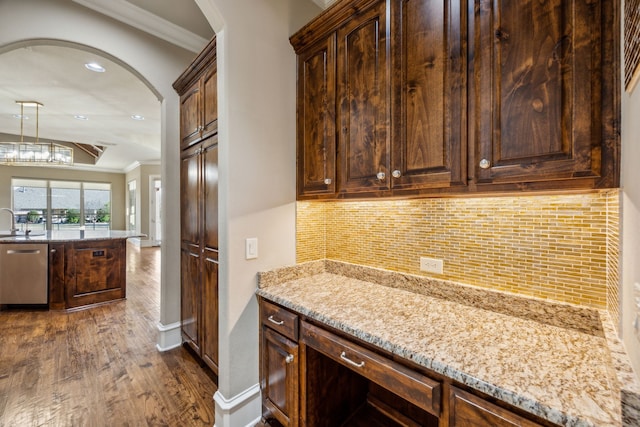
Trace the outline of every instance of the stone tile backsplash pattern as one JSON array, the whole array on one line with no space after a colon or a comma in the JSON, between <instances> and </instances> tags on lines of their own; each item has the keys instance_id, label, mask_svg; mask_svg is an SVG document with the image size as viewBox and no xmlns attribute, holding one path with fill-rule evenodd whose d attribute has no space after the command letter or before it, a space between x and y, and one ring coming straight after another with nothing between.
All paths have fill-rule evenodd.
<instances>
[{"instance_id":1,"label":"stone tile backsplash pattern","mask_svg":"<svg viewBox=\"0 0 640 427\"><path fill-rule=\"evenodd\" d=\"M608 308L616 323L617 308L619 208L618 190L572 195L537 195L471 198L442 198L407 200L318 202L297 202L297 263L325 258L413 274L422 275L531 296L599 308ZM444 259L444 271L442 275L420 272L419 256Z\"/></svg>"}]
</instances>

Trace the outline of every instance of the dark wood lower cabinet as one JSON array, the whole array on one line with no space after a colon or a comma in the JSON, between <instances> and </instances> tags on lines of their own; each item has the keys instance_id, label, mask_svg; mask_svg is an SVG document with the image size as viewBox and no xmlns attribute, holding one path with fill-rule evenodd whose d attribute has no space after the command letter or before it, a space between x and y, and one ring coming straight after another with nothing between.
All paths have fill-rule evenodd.
<instances>
[{"instance_id":1,"label":"dark wood lower cabinet","mask_svg":"<svg viewBox=\"0 0 640 427\"><path fill-rule=\"evenodd\" d=\"M109 240L89 240L49 243L49 265L48 269L49 297L49 308L53 310L76 309L92 305L126 298L126 239L111 239Z\"/></svg>"},{"instance_id":2,"label":"dark wood lower cabinet","mask_svg":"<svg viewBox=\"0 0 640 427\"><path fill-rule=\"evenodd\" d=\"M516 427L553 426L544 420L538 424L535 416L519 415L520 409L508 410L506 404L495 404L454 384L451 379L393 356L323 325L309 321L302 315L261 299L260 304L261 334L261 383L263 410L263 425L291 427L295 426L314 427L395 427L399 426L454 427Z\"/></svg>"},{"instance_id":3,"label":"dark wood lower cabinet","mask_svg":"<svg viewBox=\"0 0 640 427\"><path fill-rule=\"evenodd\" d=\"M183 242L181 250L181 310L182 334L184 342L192 348L196 353L200 354L200 324L199 317L201 300L200 279L200 251L198 246L188 244Z\"/></svg>"},{"instance_id":4,"label":"dark wood lower cabinet","mask_svg":"<svg viewBox=\"0 0 640 427\"><path fill-rule=\"evenodd\" d=\"M202 316L203 333L202 334L202 358L207 365L216 373L218 372L218 322L218 274L219 268L218 251L210 248L205 248L203 260L202 295L203 295Z\"/></svg>"}]
</instances>

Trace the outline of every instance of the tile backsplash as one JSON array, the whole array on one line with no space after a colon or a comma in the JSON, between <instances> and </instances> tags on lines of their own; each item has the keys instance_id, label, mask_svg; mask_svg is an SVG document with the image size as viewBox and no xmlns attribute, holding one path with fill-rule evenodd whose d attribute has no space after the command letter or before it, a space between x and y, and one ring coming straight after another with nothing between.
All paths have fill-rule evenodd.
<instances>
[{"instance_id":1,"label":"tile backsplash","mask_svg":"<svg viewBox=\"0 0 640 427\"><path fill-rule=\"evenodd\" d=\"M619 194L617 190L573 195L537 195L471 198L444 198L405 200L319 202L297 202L297 261L302 262L325 258L413 274L424 275L531 296L599 308L609 308L615 318L617 311L619 208ZM423 273L420 269L420 256L444 260L444 274Z\"/></svg>"}]
</instances>

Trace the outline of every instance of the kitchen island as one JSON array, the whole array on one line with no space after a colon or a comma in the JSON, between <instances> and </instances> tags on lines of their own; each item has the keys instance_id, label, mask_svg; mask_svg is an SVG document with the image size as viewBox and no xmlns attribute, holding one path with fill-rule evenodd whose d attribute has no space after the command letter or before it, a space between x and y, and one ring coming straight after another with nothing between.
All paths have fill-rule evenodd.
<instances>
[{"instance_id":1,"label":"kitchen island","mask_svg":"<svg viewBox=\"0 0 640 427\"><path fill-rule=\"evenodd\" d=\"M133 237L141 237L141 233L115 230L65 230L63 231L34 231L28 234L0 237L0 244L48 244L48 308L55 310L70 310L126 298L126 239Z\"/></svg>"},{"instance_id":2,"label":"kitchen island","mask_svg":"<svg viewBox=\"0 0 640 427\"><path fill-rule=\"evenodd\" d=\"M380 387L403 398L403 404L377 413L397 414L395 420L408 416L430 417L430 425L504 425L631 426L640 423L639 391L638 382L607 321L606 313L588 308L545 301L448 282L326 260L260 273L258 292L261 310L263 415L292 427L302 418L308 426L319 425L334 413L323 412L328 400L318 403L313 400L330 383L329 372L340 376L341 386L332 388L334 396L344 389L365 389L355 407L365 402L379 408ZM278 346L288 364L301 363L300 368L287 371L295 380L286 384L295 391L286 405L276 401L278 383L269 378L277 369ZM393 370L402 373L393 379ZM373 370L382 363L380 373ZM360 372L356 379L351 371ZM323 374L315 373L319 366Z\"/></svg>"}]
</instances>

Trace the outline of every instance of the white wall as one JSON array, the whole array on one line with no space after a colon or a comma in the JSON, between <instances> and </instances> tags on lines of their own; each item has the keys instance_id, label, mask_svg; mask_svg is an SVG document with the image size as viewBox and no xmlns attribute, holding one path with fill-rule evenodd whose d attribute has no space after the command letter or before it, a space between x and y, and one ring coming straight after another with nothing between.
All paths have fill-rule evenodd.
<instances>
[{"instance_id":1,"label":"white wall","mask_svg":"<svg viewBox=\"0 0 640 427\"><path fill-rule=\"evenodd\" d=\"M621 270L621 329L622 337L636 373L640 373L640 336L634 328L634 324L637 314L640 310L636 307L636 295L634 295L634 284L640 285L640 170L638 163L640 156L640 86L631 95L624 93L622 97L622 162L621 169L622 192L621 251L622 255Z\"/></svg>"},{"instance_id":2,"label":"white wall","mask_svg":"<svg viewBox=\"0 0 640 427\"><path fill-rule=\"evenodd\" d=\"M259 394L255 395L258 385L258 311L255 293L257 286L257 272L295 263L295 95L296 69L294 52L288 41L293 26L308 20L320 10L316 7L301 7L305 0L198 0L199 5L218 34L219 123L220 265L219 301L220 307L219 383L216 398L216 427L246 425L260 415ZM245 261L245 238L257 237L259 242L259 258ZM234 412L234 408L247 389L250 402L244 416Z\"/></svg>"},{"instance_id":3,"label":"white wall","mask_svg":"<svg viewBox=\"0 0 640 427\"><path fill-rule=\"evenodd\" d=\"M172 228L166 225L163 234L165 239L162 252L161 303L161 323L165 325L179 321L180 305L179 282L179 227L174 226L179 222L179 99L171 85L193 59L195 54L152 37L68 0L1 0L0 5L0 52L9 49L11 44L34 39L58 40L81 44L102 51L145 78L147 82L161 98L162 120L162 175L167 178L164 183L165 196L164 201L165 225L173 224Z\"/></svg>"}]
</instances>

